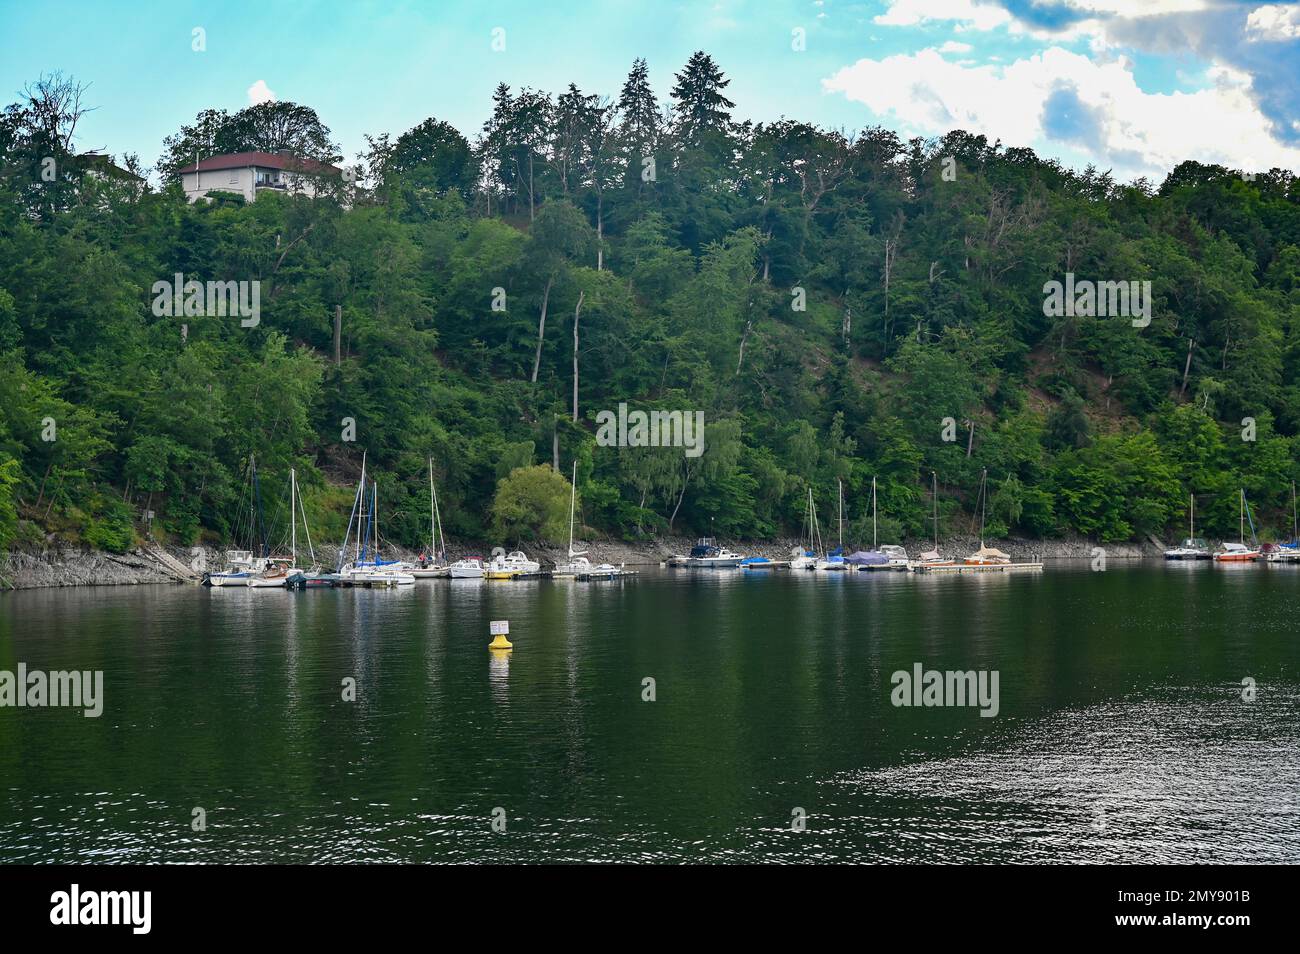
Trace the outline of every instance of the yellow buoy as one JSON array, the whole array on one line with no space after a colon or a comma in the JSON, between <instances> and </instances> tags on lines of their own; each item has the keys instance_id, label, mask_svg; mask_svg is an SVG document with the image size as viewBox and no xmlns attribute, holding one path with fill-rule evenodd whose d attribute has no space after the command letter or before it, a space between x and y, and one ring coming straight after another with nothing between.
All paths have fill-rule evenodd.
<instances>
[{"instance_id":1,"label":"yellow buoy","mask_svg":"<svg viewBox=\"0 0 1300 954\"><path fill-rule=\"evenodd\" d=\"M490 634L494 636L493 641L489 644L489 649L496 650L507 650L512 648L512 643L506 638L509 632L509 626L508 621L502 620L498 621L491 621L490 626Z\"/></svg>"}]
</instances>

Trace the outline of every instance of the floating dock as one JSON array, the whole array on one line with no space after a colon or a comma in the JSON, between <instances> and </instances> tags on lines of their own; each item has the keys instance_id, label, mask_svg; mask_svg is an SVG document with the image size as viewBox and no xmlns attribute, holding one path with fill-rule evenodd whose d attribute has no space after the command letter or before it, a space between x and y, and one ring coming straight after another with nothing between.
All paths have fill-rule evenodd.
<instances>
[{"instance_id":1,"label":"floating dock","mask_svg":"<svg viewBox=\"0 0 1300 954\"><path fill-rule=\"evenodd\" d=\"M922 573L986 573L1009 572L1037 572L1043 570L1043 564L1041 560L1032 562L999 564L983 564L915 565L911 568L913 572Z\"/></svg>"}]
</instances>

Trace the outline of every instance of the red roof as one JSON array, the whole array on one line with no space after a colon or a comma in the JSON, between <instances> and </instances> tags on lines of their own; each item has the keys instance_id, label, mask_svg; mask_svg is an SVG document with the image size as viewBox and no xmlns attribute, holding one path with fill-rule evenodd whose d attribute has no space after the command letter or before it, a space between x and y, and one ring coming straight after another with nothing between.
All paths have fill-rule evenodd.
<instances>
[{"instance_id":1,"label":"red roof","mask_svg":"<svg viewBox=\"0 0 1300 954\"><path fill-rule=\"evenodd\" d=\"M301 172L328 174L337 174L341 171L335 166L318 162L314 160L288 155L258 151L251 151L210 157L183 167L178 172L182 174L200 171L212 171L233 168L258 167Z\"/></svg>"}]
</instances>

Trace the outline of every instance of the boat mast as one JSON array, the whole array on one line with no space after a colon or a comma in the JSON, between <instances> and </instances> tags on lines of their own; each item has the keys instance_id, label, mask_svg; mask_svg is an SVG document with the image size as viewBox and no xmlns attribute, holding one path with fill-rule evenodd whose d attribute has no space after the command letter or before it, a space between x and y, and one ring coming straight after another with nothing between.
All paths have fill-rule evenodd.
<instances>
[{"instance_id":1,"label":"boat mast","mask_svg":"<svg viewBox=\"0 0 1300 954\"><path fill-rule=\"evenodd\" d=\"M433 560L436 564L438 560L438 522L434 519L433 512L433 459L430 455L429 462L429 546L433 546Z\"/></svg>"},{"instance_id":2,"label":"boat mast","mask_svg":"<svg viewBox=\"0 0 1300 954\"><path fill-rule=\"evenodd\" d=\"M1245 520L1244 511L1245 504L1244 487L1239 490L1239 541L1244 547L1244 524Z\"/></svg>"},{"instance_id":3,"label":"boat mast","mask_svg":"<svg viewBox=\"0 0 1300 954\"><path fill-rule=\"evenodd\" d=\"M1296 484L1293 479L1292 485L1293 507L1293 542L1295 542L1300 535L1300 521L1297 520L1296 499Z\"/></svg>"},{"instance_id":4,"label":"boat mast","mask_svg":"<svg viewBox=\"0 0 1300 954\"><path fill-rule=\"evenodd\" d=\"M299 512L302 517L304 527L304 531L308 544L310 561L313 568L317 568L314 552L314 547L311 540L309 527L306 516L301 494L297 494L297 499ZM296 477L294 477L295 486L296 488Z\"/></svg>"},{"instance_id":5,"label":"boat mast","mask_svg":"<svg viewBox=\"0 0 1300 954\"><path fill-rule=\"evenodd\" d=\"M842 553L843 547L842 531L843 529L843 503L842 480L837 479L838 497L838 547Z\"/></svg>"},{"instance_id":6,"label":"boat mast","mask_svg":"<svg viewBox=\"0 0 1300 954\"><path fill-rule=\"evenodd\" d=\"M937 473L932 470L932 498L934 514L934 547L937 552L939 538L938 521L937 490Z\"/></svg>"},{"instance_id":7,"label":"boat mast","mask_svg":"<svg viewBox=\"0 0 1300 954\"><path fill-rule=\"evenodd\" d=\"M336 565L336 573L341 571L345 557L347 545L354 519L357 515L357 509L361 499L361 491L364 484L364 478L366 462L366 454L363 450L362 480L359 484L353 507L350 512L349 521L345 533L345 537L339 549Z\"/></svg>"},{"instance_id":8,"label":"boat mast","mask_svg":"<svg viewBox=\"0 0 1300 954\"><path fill-rule=\"evenodd\" d=\"M1190 506L1189 507L1189 539L1195 539L1194 526L1194 493L1189 495Z\"/></svg>"},{"instance_id":9,"label":"boat mast","mask_svg":"<svg viewBox=\"0 0 1300 954\"><path fill-rule=\"evenodd\" d=\"M987 504L987 468L982 469L980 498L981 502L981 525L980 529L981 549L985 547L984 538Z\"/></svg>"},{"instance_id":10,"label":"boat mast","mask_svg":"<svg viewBox=\"0 0 1300 954\"><path fill-rule=\"evenodd\" d=\"M295 505L296 501L295 486L295 471L291 466L291 492L290 511L291 533L291 566L296 567L297 562L296 557L296 516Z\"/></svg>"},{"instance_id":11,"label":"boat mast","mask_svg":"<svg viewBox=\"0 0 1300 954\"><path fill-rule=\"evenodd\" d=\"M872 477L872 500L873 522L873 551L878 550L877 541L877 500L876 477Z\"/></svg>"}]
</instances>

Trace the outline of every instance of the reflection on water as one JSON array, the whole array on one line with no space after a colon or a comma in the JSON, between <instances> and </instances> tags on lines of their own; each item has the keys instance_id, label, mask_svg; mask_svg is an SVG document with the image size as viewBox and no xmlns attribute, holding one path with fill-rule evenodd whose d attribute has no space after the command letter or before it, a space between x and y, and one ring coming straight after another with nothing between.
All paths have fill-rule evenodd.
<instances>
[{"instance_id":1,"label":"reflection on water","mask_svg":"<svg viewBox=\"0 0 1300 954\"><path fill-rule=\"evenodd\" d=\"M1090 573L1087 562L1032 575L921 576L892 573L654 572L627 581L430 581L394 590L283 592L151 587L20 592L0 596L0 669L104 669L105 709L99 720L68 710L0 709L0 861L878 860L883 861L1294 861L1300 859L1300 755L1295 728L1300 711L1299 646L1292 623L1300 576L1289 568L1138 565ZM889 701L891 672L923 667L1000 672L1000 715L987 720L970 708L894 708ZM489 652L489 621L508 619L513 652ZM193 807L207 810L208 830L190 829ZM492 832L491 811L503 807L508 831ZM795 808L807 811L806 831L790 830ZM1253 703L1240 698L1245 677L1258 682ZM642 701L645 678L655 679L656 701ZM356 680L355 702L343 699L346 679Z\"/></svg>"}]
</instances>

